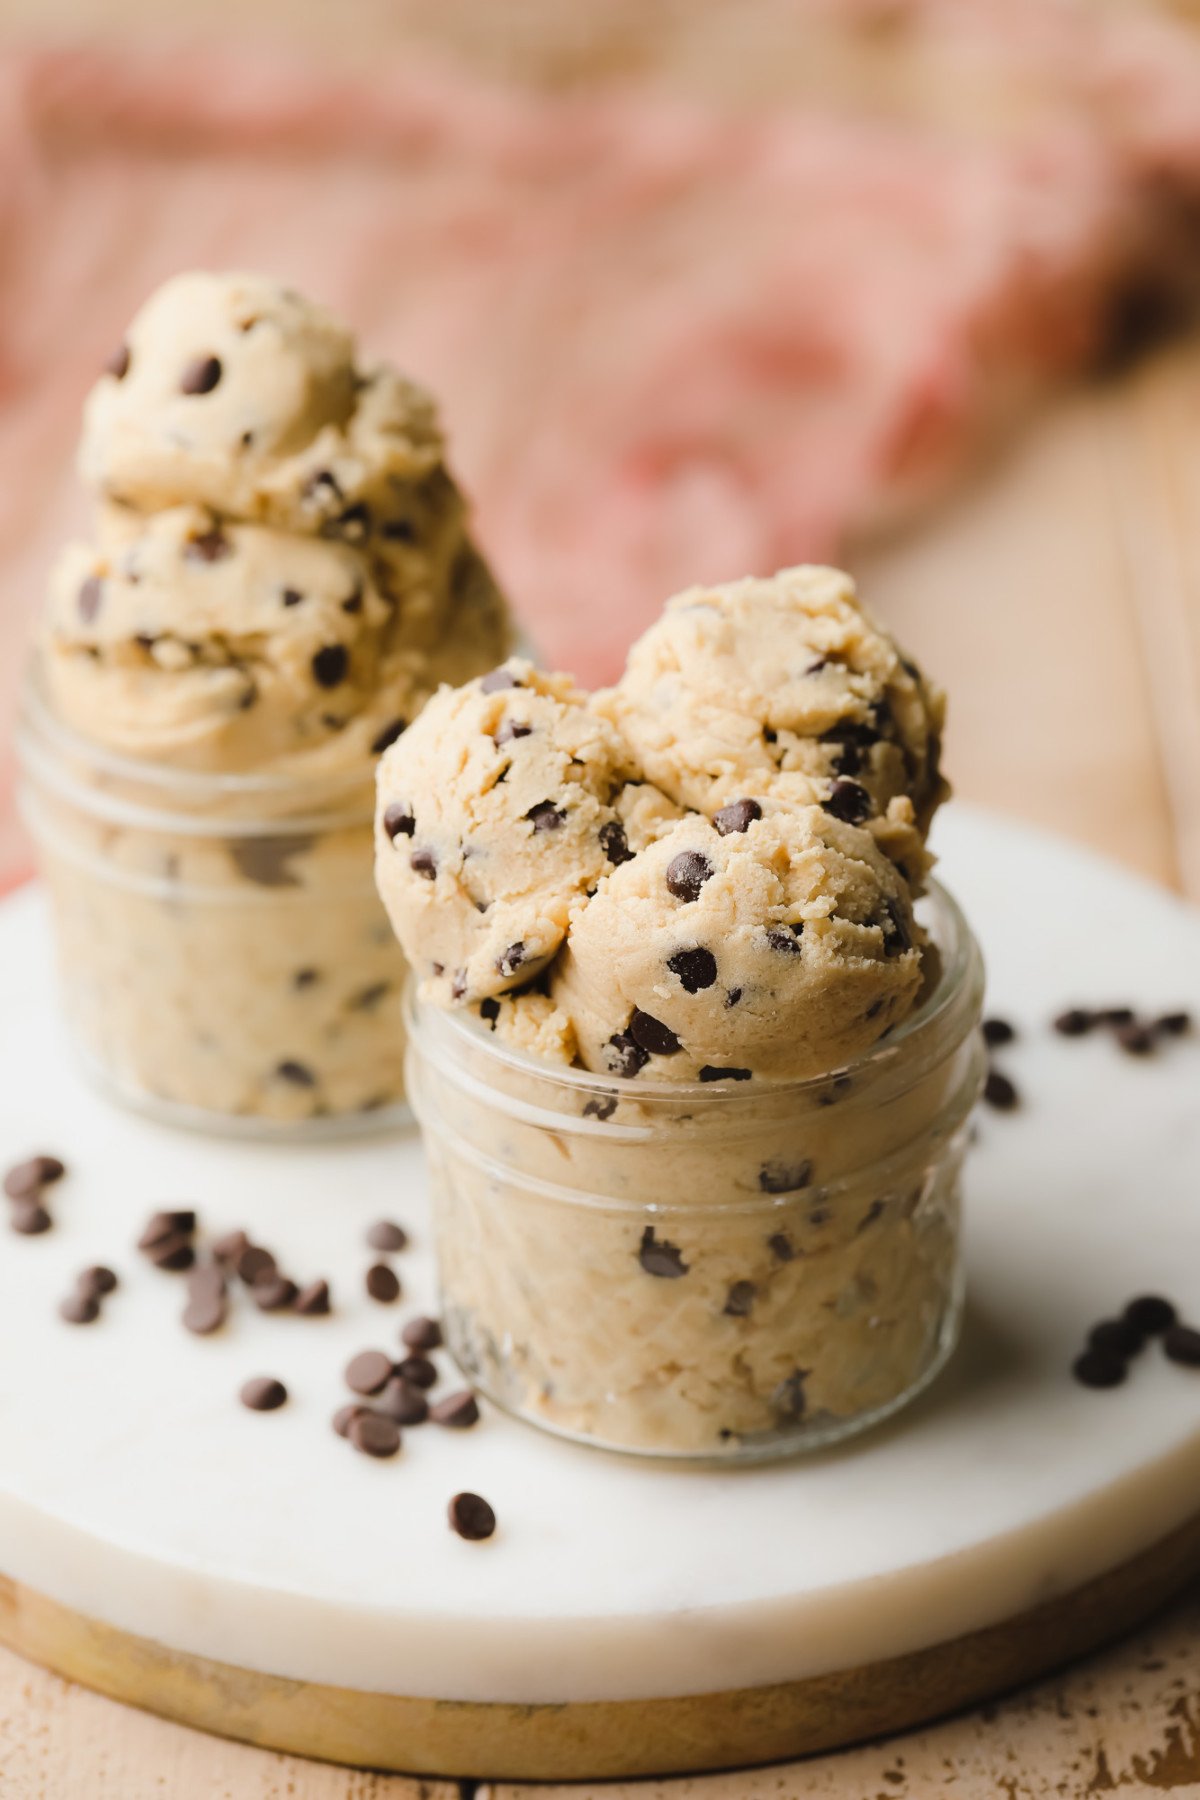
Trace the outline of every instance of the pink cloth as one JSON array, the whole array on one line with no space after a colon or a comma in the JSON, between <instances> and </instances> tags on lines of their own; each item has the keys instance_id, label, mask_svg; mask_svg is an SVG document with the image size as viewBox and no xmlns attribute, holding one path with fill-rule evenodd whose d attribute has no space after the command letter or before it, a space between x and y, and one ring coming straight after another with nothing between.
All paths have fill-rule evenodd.
<instances>
[{"instance_id":1,"label":"pink cloth","mask_svg":"<svg viewBox=\"0 0 1200 1800\"><path fill-rule=\"evenodd\" d=\"M1102 338L1113 290L1163 246L1149 230L1169 197L1200 188L1200 59L1185 35L1108 29L1106 13L1037 3L1020 16L1055 13L1065 98L1053 121L970 139L807 112L748 119L643 93L556 97L491 88L461 74L393 66L355 77L214 50L33 51L0 64L0 560L6 576L0 704L10 702L20 636L54 546L83 517L69 462L81 397L139 301L165 275L186 265L264 268L347 312L371 349L392 356L441 395L457 465L477 503L480 536L543 655L593 681L615 673L627 643L677 586L834 554L849 533L912 502L963 461L993 418L1088 360ZM976 28L1010 11L975 5ZM0 835L0 872L20 859Z\"/></svg>"}]
</instances>

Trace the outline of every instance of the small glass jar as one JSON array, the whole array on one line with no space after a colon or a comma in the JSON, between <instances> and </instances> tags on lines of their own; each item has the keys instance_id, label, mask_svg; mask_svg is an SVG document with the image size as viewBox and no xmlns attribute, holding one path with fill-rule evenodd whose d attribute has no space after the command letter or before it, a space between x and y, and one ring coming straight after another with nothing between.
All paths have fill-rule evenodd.
<instances>
[{"instance_id":1,"label":"small glass jar","mask_svg":"<svg viewBox=\"0 0 1200 1800\"><path fill-rule=\"evenodd\" d=\"M409 1001L408 1091L426 1140L447 1343L466 1374L498 1405L559 1435L614 1450L702 1461L761 1461L829 1444L869 1426L907 1403L936 1376L955 1344L962 1302L958 1195L969 1117L982 1083L982 961L965 919L949 895L935 886L920 908L933 940L931 988L917 1012L857 1063L820 1079L787 1084L690 1084L615 1078L539 1063L505 1046L476 1019Z\"/></svg>"},{"instance_id":2,"label":"small glass jar","mask_svg":"<svg viewBox=\"0 0 1200 1800\"><path fill-rule=\"evenodd\" d=\"M35 664L23 692L18 732L22 811L33 835L51 902L65 1014L86 1066L109 1094L168 1122L262 1135L328 1134L394 1124L403 1117L403 988L406 966L373 885L373 768L334 780L182 771L116 754L75 733L54 715Z\"/></svg>"}]
</instances>

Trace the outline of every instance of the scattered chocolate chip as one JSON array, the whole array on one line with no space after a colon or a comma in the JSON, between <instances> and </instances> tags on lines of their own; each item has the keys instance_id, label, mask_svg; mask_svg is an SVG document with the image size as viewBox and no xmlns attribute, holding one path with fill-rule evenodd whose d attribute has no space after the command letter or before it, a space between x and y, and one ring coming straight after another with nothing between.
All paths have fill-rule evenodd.
<instances>
[{"instance_id":1,"label":"scattered chocolate chip","mask_svg":"<svg viewBox=\"0 0 1200 1800\"><path fill-rule=\"evenodd\" d=\"M777 925L767 928L765 935L769 946L774 952L800 956L802 951L803 920L788 926Z\"/></svg>"},{"instance_id":2,"label":"scattered chocolate chip","mask_svg":"<svg viewBox=\"0 0 1200 1800\"><path fill-rule=\"evenodd\" d=\"M557 830L565 820L566 813L548 800L537 804L525 814L525 818L533 824L535 834Z\"/></svg>"},{"instance_id":3,"label":"scattered chocolate chip","mask_svg":"<svg viewBox=\"0 0 1200 1800\"><path fill-rule=\"evenodd\" d=\"M90 576L83 581L78 591L77 604L79 615L85 623L92 623L97 615L103 599L103 581L95 576Z\"/></svg>"},{"instance_id":4,"label":"scattered chocolate chip","mask_svg":"<svg viewBox=\"0 0 1200 1800\"><path fill-rule=\"evenodd\" d=\"M388 805L383 814L382 821L384 830L389 839L394 842L398 836L413 837L415 830L415 818L410 806L399 802L395 802Z\"/></svg>"},{"instance_id":5,"label":"scattered chocolate chip","mask_svg":"<svg viewBox=\"0 0 1200 1800\"><path fill-rule=\"evenodd\" d=\"M393 1377L387 1383L377 1399L377 1406L400 1427L415 1426L426 1421L429 1416L429 1404L420 1390L399 1377Z\"/></svg>"},{"instance_id":6,"label":"scattered chocolate chip","mask_svg":"<svg viewBox=\"0 0 1200 1800\"><path fill-rule=\"evenodd\" d=\"M1200 1331L1181 1324L1174 1324L1164 1333L1163 1348L1168 1359L1182 1366L1193 1368L1200 1368Z\"/></svg>"},{"instance_id":7,"label":"scattered chocolate chip","mask_svg":"<svg viewBox=\"0 0 1200 1800\"><path fill-rule=\"evenodd\" d=\"M1097 1023L1115 1028L1132 1023L1136 1017L1134 1011L1131 1007L1122 1005L1110 1007L1098 1010L1094 1015Z\"/></svg>"},{"instance_id":8,"label":"scattered chocolate chip","mask_svg":"<svg viewBox=\"0 0 1200 1800\"><path fill-rule=\"evenodd\" d=\"M696 851L683 851L676 855L669 864L666 873L666 885L673 896L686 903L696 902L704 883L714 874L713 866L706 856Z\"/></svg>"},{"instance_id":9,"label":"scattered chocolate chip","mask_svg":"<svg viewBox=\"0 0 1200 1800\"><path fill-rule=\"evenodd\" d=\"M631 860L633 855L629 848L625 828L619 820L611 820L602 825L599 831L599 841L609 863L614 866L619 866Z\"/></svg>"},{"instance_id":10,"label":"scattered chocolate chip","mask_svg":"<svg viewBox=\"0 0 1200 1800\"><path fill-rule=\"evenodd\" d=\"M287 1391L283 1383L277 1379L269 1377L256 1377L245 1382L239 1392L241 1403L249 1409L257 1411L269 1411L280 1408L287 1400Z\"/></svg>"},{"instance_id":11,"label":"scattered chocolate chip","mask_svg":"<svg viewBox=\"0 0 1200 1800\"><path fill-rule=\"evenodd\" d=\"M480 680L480 691L485 694L491 694L503 690L519 688L523 685L507 667L501 666L484 675Z\"/></svg>"},{"instance_id":12,"label":"scattered chocolate chip","mask_svg":"<svg viewBox=\"0 0 1200 1800\"><path fill-rule=\"evenodd\" d=\"M182 1316L182 1322L186 1329L197 1335L208 1335L220 1328L227 1316L227 1306L224 1294L211 1290L191 1294Z\"/></svg>"},{"instance_id":13,"label":"scattered chocolate chip","mask_svg":"<svg viewBox=\"0 0 1200 1800\"><path fill-rule=\"evenodd\" d=\"M345 1366L344 1377L347 1386L356 1394L369 1395L379 1392L392 1375L393 1367L391 1358L381 1351L368 1350L359 1353Z\"/></svg>"},{"instance_id":14,"label":"scattered chocolate chip","mask_svg":"<svg viewBox=\"0 0 1200 1800\"><path fill-rule=\"evenodd\" d=\"M1158 1036L1183 1036L1192 1030L1192 1017L1189 1012L1181 1010L1160 1015L1152 1021L1150 1029Z\"/></svg>"},{"instance_id":15,"label":"scattered chocolate chip","mask_svg":"<svg viewBox=\"0 0 1200 1800\"><path fill-rule=\"evenodd\" d=\"M250 1291L254 1303L259 1310L265 1312L274 1312L292 1309L298 1294L297 1284L287 1277L276 1274L264 1277L253 1284Z\"/></svg>"},{"instance_id":16,"label":"scattered chocolate chip","mask_svg":"<svg viewBox=\"0 0 1200 1800\"><path fill-rule=\"evenodd\" d=\"M693 994L713 986L716 982L718 970L715 956L708 948L698 947L679 951L667 958L667 967L678 977L686 992Z\"/></svg>"},{"instance_id":17,"label":"scattered chocolate chip","mask_svg":"<svg viewBox=\"0 0 1200 1800\"><path fill-rule=\"evenodd\" d=\"M190 538L185 542L184 554L185 560L209 564L216 563L232 554L233 546L230 540L218 526L208 531Z\"/></svg>"},{"instance_id":18,"label":"scattered chocolate chip","mask_svg":"<svg viewBox=\"0 0 1200 1800\"><path fill-rule=\"evenodd\" d=\"M755 800L747 798L732 802L721 808L713 817L713 825L720 835L727 835L746 832L751 824L762 817L762 806Z\"/></svg>"},{"instance_id":19,"label":"scattered chocolate chip","mask_svg":"<svg viewBox=\"0 0 1200 1800\"><path fill-rule=\"evenodd\" d=\"M400 738L407 728L407 720L400 718L395 718L380 731L372 742L371 749L372 753L377 755L381 754Z\"/></svg>"},{"instance_id":20,"label":"scattered chocolate chip","mask_svg":"<svg viewBox=\"0 0 1200 1800\"><path fill-rule=\"evenodd\" d=\"M1062 1036L1075 1037L1090 1033L1097 1025L1097 1017L1092 1011L1080 1008L1070 1008L1056 1016L1053 1022L1053 1029Z\"/></svg>"},{"instance_id":21,"label":"scattered chocolate chip","mask_svg":"<svg viewBox=\"0 0 1200 1800\"><path fill-rule=\"evenodd\" d=\"M1019 1105L1019 1096L1016 1088L1011 1079L998 1070L992 1069L987 1074L983 1090L983 1098L988 1105L999 1111L1012 1111Z\"/></svg>"},{"instance_id":22,"label":"scattered chocolate chip","mask_svg":"<svg viewBox=\"0 0 1200 1800\"><path fill-rule=\"evenodd\" d=\"M429 849L420 849L413 852L410 857L410 867L416 873L429 880L436 880L438 867L436 857L433 851Z\"/></svg>"},{"instance_id":23,"label":"scattered chocolate chip","mask_svg":"<svg viewBox=\"0 0 1200 1800\"><path fill-rule=\"evenodd\" d=\"M400 1334L401 1340L410 1350L423 1352L440 1347L443 1341L442 1329L438 1320L427 1316L419 1316L405 1323Z\"/></svg>"},{"instance_id":24,"label":"scattered chocolate chip","mask_svg":"<svg viewBox=\"0 0 1200 1800\"><path fill-rule=\"evenodd\" d=\"M787 1163L780 1160L766 1162L760 1169L758 1180L760 1190L765 1194L777 1195L799 1191L810 1186L813 1166L811 1160L803 1160L793 1163Z\"/></svg>"},{"instance_id":25,"label":"scattered chocolate chip","mask_svg":"<svg viewBox=\"0 0 1200 1800\"><path fill-rule=\"evenodd\" d=\"M730 1288L723 1311L728 1317L744 1318L750 1315L757 1292L755 1284L747 1280L736 1281Z\"/></svg>"},{"instance_id":26,"label":"scattered chocolate chip","mask_svg":"<svg viewBox=\"0 0 1200 1800\"><path fill-rule=\"evenodd\" d=\"M333 1416L332 1423L334 1431L342 1438L347 1438L351 1423L366 1409L357 1403L348 1403L337 1410Z\"/></svg>"},{"instance_id":27,"label":"scattered chocolate chip","mask_svg":"<svg viewBox=\"0 0 1200 1800\"><path fill-rule=\"evenodd\" d=\"M635 1078L649 1060L647 1052L639 1046L627 1030L608 1039L606 1047L606 1066L610 1073L628 1079Z\"/></svg>"},{"instance_id":28,"label":"scattered chocolate chip","mask_svg":"<svg viewBox=\"0 0 1200 1800\"><path fill-rule=\"evenodd\" d=\"M316 1087L316 1077L308 1066L294 1059L285 1059L276 1065L276 1073L278 1077L292 1085L308 1089Z\"/></svg>"},{"instance_id":29,"label":"scattered chocolate chip","mask_svg":"<svg viewBox=\"0 0 1200 1800\"><path fill-rule=\"evenodd\" d=\"M180 378L180 391L187 396L200 396L212 391L218 384L222 375L222 364L216 356L209 355L196 358L185 367Z\"/></svg>"},{"instance_id":30,"label":"scattered chocolate chip","mask_svg":"<svg viewBox=\"0 0 1200 1800\"><path fill-rule=\"evenodd\" d=\"M304 594L299 590L289 587L282 589L282 599L284 606L289 608L299 605L304 600Z\"/></svg>"},{"instance_id":31,"label":"scattered chocolate chip","mask_svg":"<svg viewBox=\"0 0 1200 1800\"><path fill-rule=\"evenodd\" d=\"M348 653L344 645L335 644L322 647L311 658L311 666L314 678L322 688L331 689L339 685L347 674L349 663Z\"/></svg>"},{"instance_id":32,"label":"scattered chocolate chip","mask_svg":"<svg viewBox=\"0 0 1200 1800\"><path fill-rule=\"evenodd\" d=\"M395 1373L402 1379L418 1389L427 1390L436 1385L438 1378L438 1372L435 1364L426 1356L419 1354L413 1354L401 1360L396 1366Z\"/></svg>"},{"instance_id":33,"label":"scattered chocolate chip","mask_svg":"<svg viewBox=\"0 0 1200 1800\"><path fill-rule=\"evenodd\" d=\"M1155 1037L1153 1031L1147 1026L1135 1020L1121 1024L1115 1028L1115 1037L1122 1050L1131 1055L1140 1056L1151 1054L1155 1047Z\"/></svg>"},{"instance_id":34,"label":"scattered chocolate chip","mask_svg":"<svg viewBox=\"0 0 1200 1800\"><path fill-rule=\"evenodd\" d=\"M369 1247L382 1252L391 1253L401 1251L407 1247L409 1240L407 1232L398 1224L392 1221L380 1219L369 1226L365 1234L365 1239Z\"/></svg>"},{"instance_id":35,"label":"scattered chocolate chip","mask_svg":"<svg viewBox=\"0 0 1200 1800\"><path fill-rule=\"evenodd\" d=\"M479 1011L481 1019L489 1023L490 1027L494 1031L501 1012L500 1001L493 997L489 997L480 1002Z\"/></svg>"},{"instance_id":36,"label":"scattered chocolate chip","mask_svg":"<svg viewBox=\"0 0 1200 1800\"><path fill-rule=\"evenodd\" d=\"M385 1263L379 1262L371 1266L367 1271L364 1284L369 1297L382 1304L391 1304L399 1298L401 1290L400 1280L390 1266Z\"/></svg>"},{"instance_id":37,"label":"scattered chocolate chip","mask_svg":"<svg viewBox=\"0 0 1200 1800\"><path fill-rule=\"evenodd\" d=\"M1123 1320L1146 1337L1160 1335L1177 1322L1177 1312L1172 1303L1161 1296L1147 1295L1138 1297L1128 1303L1122 1315Z\"/></svg>"},{"instance_id":38,"label":"scattered chocolate chip","mask_svg":"<svg viewBox=\"0 0 1200 1800\"><path fill-rule=\"evenodd\" d=\"M1126 1319L1104 1319L1090 1329L1087 1340L1088 1348L1104 1351L1127 1359L1138 1353L1144 1346L1146 1334L1137 1326Z\"/></svg>"},{"instance_id":39,"label":"scattered chocolate chip","mask_svg":"<svg viewBox=\"0 0 1200 1800\"><path fill-rule=\"evenodd\" d=\"M180 1272L190 1269L195 1261L195 1248L189 1237L181 1232L160 1241L145 1251L148 1260L158 1269L169 1272Z\"/></svg>"},{"instance_id":40,"label":"scattered chocolate chip","mask_svg":"<svg viewBox=\"0 0 1200 1800\"><path fill-rule=\"evenodd\" d=\"M429 1410L429 1418L437 1424L453 1429L468 1429L478 1422L480 1415L476 1398L470 1390L461 1390L432 1405Z\"/></svg>"},{"instance_id":41,"label":"scattered chocolate chip","mask_svg":"<svg viewBox=\"0 0 1200 1800\"><path fill-rule=\"evenodd\" d=\"M795 1251L790 1239L784 1233L776 1233L769 1237L767 1241L769 1249L779 1262L787 1263L794 1259Z\"/></svg>"},{"instance_id":42,"label":"scattered chocolate chip","mask_svg":"<svg viewBox=\"0 0 1200 1800\"><path fill-rule=\"evenodd\" d=\"M683 1260L680 1248L666 1241L658 1239L652 1226L647 1226L644 1231L637 1254L641 1267L650 1275L664 1279L676 1279L686 1275L690 1267Z\"/></svg>"},{"instance_id":43,"label":"scattered chocolate chip","mask_svg":"<svg viewBox=\"0 0 1200 1800\"><path fill-rule=\"evenodd\" d=\"M582 1116L594 1118L602 1122L611 1118L615 1112L618 1104L618 1099L616 1095L605 1095L589 1099L585 1104L582 1110Z\"/></svg>"},{"instance_id":44,"label":"scattered chocolate chip","mask_svg":"<svg viewBox=\"0 0 1200 1800\"><path fill-rule=\"evenodd\" d=\"M681 1048L680 1040L670 1028L652 1015L635 1008L629 1021L628 1032L638 1046L650 1055L670 1056L679 1052Z\"/></svg>"},{"instance_id":45,"label":"scattered chocolate chip","mask_svg":"<svg viewBox=\"0 0 1200 1800\"><path fill-rule=\"evenodd\" d=\"M1016 1033L1011 1023L1002 1017L990 1017L983 1020L981 1029L986 1044L990 1047L996 1047L1010 1043L1015 1039Z\"/></svg>"},{"instance_id":46,"label":"scattered chocolate chip","mask_svg":"<svg viewBox=\"0 0 1200 1800\"><path fill-rule=\"evenodd\" d=\"M36 1155L13 1166L6 1172L3 1184L4 1192L9 1198L18 1200L32 1198L65 1175L65 1166L58 1158L48 1155Z\"/></svg>"},{"instance_id":47,"label":"scattered chocolate chip","mask_svg":"<svg viewBox=\"0 0 1200 1800\"><path fill-rule=\"evenodd\" d=\"M1094 1348L1082 1353L1072 1365L1072 1374L1080 1384L1093 1389L1105 1389L1120 1385L1125 1381L1128 1371L1126 1360L1121 1356L1109 1350Z\"/></svg>"},{"instance_id":48,"label":"scattered chocolate chip","mask_svg":"<svg viewBox=\"0 0 1200 1800\"><path fill-rule=\"evenodd\" d=\"M703 1065L698 1072L698 1078L701 1083L708 1083L724 1081L747 1081L752 1079L752 1071L744 1068Z\"/></svg>"},{"instance_id":49,"label":"scattered chocolate chip","mask_svg":"<svg viewBox=\"0 0 1200 1800\"><path fill-rule=\"evenodd\" d=\"M10 1213L10 1225L12 1230L19 1235L39 1235L51 1229L53 1221L50 1214L37 1199L29 1199L15 1202Z\"/></svg>"},{"instance_id":50,"label":"scattered chocolate chip","mask_svg":"<svg viewBox=\"0 0 1200 1800\"><path fill-rule=\"evenodd\" d=\"M325 1279L316 1279L298 1290L293 1301L293 1311L302 1316L325 1316L331 1312L331 1298L329 1284Z\"/></svg>"},{"instance_id":51,"label":"scattered chocolate chip","mask_svg":"<svg viewBox=\"0 0 1200 1800\"><path fill-rule=\"evenodd\" d=\"M249 1243L236 1258L236 1274L248 1286L252 1287L259 1282L273 1279L277 1271L276 1259L270 1251L263 1247Z\"/></svg>"},{"instance_id":52,"label":"scattered chocolate chip","mask_svg":"<svg viewBox=\"0 0 1200 1800\"><path fill-rule=\"evenodd\" d=\"M521 941L517 941L506 948L496 960L495 969L504 976L511 976L524 965L526 958L525 944Z\"/></svg>"},{"instance_id":53,"label":"scattered chocolate chip","mask_svg":"<svg viewBox=\"0 0 1200 1800\"><path fill-rule=\"evenodd\" d=\"M349 1423L346 1436L355 1449L366 1455L380 1459L389 1458L397 1453L401 1446L401 1434L397 1422L385 1415L365 1408L359 1410Z\"/></svg>"},{"instance_id":54,"label":"scattered chocolate chip","mask_svg":"<svg viewBox=\"0 0 1200 1800\"><path fill-rule=\"evenodd\" d=\"M150 1216L137 1241L137 1248L148 1251L165 1242L180 1236L190 1236L196 1229L196 1212L192 1209L157 1210Z\"/></svg>"},{"instance_id":55,"label":"scattered chocolate chip","mask_svg":"<svg viewBox=\"0 0 1200 1800\"><path fill-rule=\"evenodd\" d=\"M232 839L229 843L229 854L237 870L250 881L268 888L297 887L301 885L300 878L290 866L291 859L311 849L315 841L311 835L295 834L279 834Z\"/></svg>"},{"instance_id":56,"label":"scattered chocolate chip","mask_svg":"<svg viewBox=\"0 0 1200 1800\"><path fill-rule=\"evenodd\" d=\"M493 744L499 749L509 742L523 738L532 734L532 729L530 725L506 719L493 735Z\"/></svg>"},{"instance_id":57,"label":"scattered chocolate chip","mask_svg":"<svg viewBox=\"0 0 1200 1800\"><path fill-rule=\"evenodd\" d=\"M469 1541L482 1541L490 1538L495 1532L497 1523L495 1513L487 1501L480 1496L469 1492L455 1494L449 1503L448 1516L451 1528L462 1538Z\"/></svg>"},{"instance_id":58,"label":"scattered chocolate chip","mask_svg":"<svg viewBox=\"0 0 1200 1800\"><path fill-rule=\"evenodd\" d=\"M87 1324L93 1322L100 1316L100 1302L93 1296L78 1290L62 1299L58 1308L59 1315L64 1321L75 1324Z\"/></svg>"},{"instance_id":59,"label":"scattered chocolate chip","mask_svg":"<svg viewBox=\"0 0 1200 1800\"><path fill-rule=\"evenodd\" d=\"M76 1285L78 1292L99 1299L115 1291L118 1285L118 1278L112 1269L103 1265L93 1265L83 1270L78 1277Z\"/></svg>"},{"instance_id":60,"label":"scattered chocolate chip","mask_svg":"<svg viewBox=\"0 0 1200 1800\"><path fill-rule=\"evenodd\" d=\"M860 824L869 817L872 809L870 795L859 783L840 777L833 782L830 793L823 803L824 810L837 819L850 824Z\"/></svg>"},{"instance_id":61,"label":"scattered chocolate chip","mask_svg":"<svg viewBox=\"0 0 1200 1800\"><path fill-rule=\"evenodd\" d=\"M104 365L104 371L118 381L122 381L128 373L132 361L128 344L122 343L110 354Z\"/></svg>"}]
</instances>

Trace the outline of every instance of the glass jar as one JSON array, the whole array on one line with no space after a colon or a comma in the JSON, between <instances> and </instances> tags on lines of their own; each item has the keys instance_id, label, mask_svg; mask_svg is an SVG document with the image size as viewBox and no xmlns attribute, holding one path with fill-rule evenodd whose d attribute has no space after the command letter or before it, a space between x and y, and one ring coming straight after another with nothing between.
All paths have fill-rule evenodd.
<instances>
[{"instance_id":1,"label":"glass jar","mask_svg":"<svg viewBox=\"0 0 1200 1800\"><path fill-rule=\"evenodd\" d=\"M610 1449L693 1460L758 1461L830 1444L895 1412L933 1379L955 1344L962 1302L959 1218L960 1169L985 1062L979 1028L984 973L978 949L957 904L936 885L919 909L932 936L930 990L917 1012L857 1063L818 1079L789 1084L691 1084L614 1078L537 1062L505 1046L477 1019L409 1001L408 1091L427 1144L446 1340L467 1376L498 1405L559 1435Z\"/></svg>"},{"instance_id":2,"label":"glass jar","mask_svg":"<svg viewBox=\"0 0 1200 1800\"><path fill-rule=\"evenodd\" d=\"M65 1014L88 1070L111 1095L166 1121L259 1135L327 1134L393 1124L409 1115L403 1105L403 959L373 886L373 767L322 781L275 775L218 775L178 770L112 753L72 731L52 712L35 664L23 692L17 739L22 811L33 835L51 904Z\"/></svg>"}]
</instances>

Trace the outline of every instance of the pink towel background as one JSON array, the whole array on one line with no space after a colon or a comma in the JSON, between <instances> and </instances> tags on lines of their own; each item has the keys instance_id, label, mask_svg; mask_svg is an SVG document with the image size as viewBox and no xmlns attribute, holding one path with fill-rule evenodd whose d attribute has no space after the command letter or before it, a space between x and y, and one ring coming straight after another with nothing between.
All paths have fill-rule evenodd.
<instances>
[{"instance_id":1,"label":"pink towel background","mask_svg":"<svg viewBox=\"0 0 1200 1800\"><path fill-rule=\"evenodd\" d=\"M330 74L285 58L190 47L26 51L0 63L0 564L0 704L9 708L23 633L55 544L83 517L69 462L81 396L146 291L183 265L244 266L274 271L347 312L371 348L394 357L442 396L455 462L477 502L480 535L544 656L593 680L613 675L630 638L677 586L837 553L850 537L926 495L967 458L987 430L1098 354L1127 285L1173 258L1200 193L1200 53L1185 33L1080 7L1015 3L970 8L975 31L1035 60L1058 84L1058 105L1015 127L967 134L795 108L755 118L645 91L553 95L490 86L462 71L394 63L369 74ZM24 866L11 821L0 828L0 881Z\"/></svg>"}]
</instances>

